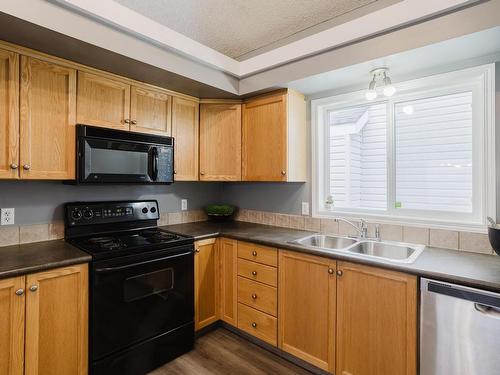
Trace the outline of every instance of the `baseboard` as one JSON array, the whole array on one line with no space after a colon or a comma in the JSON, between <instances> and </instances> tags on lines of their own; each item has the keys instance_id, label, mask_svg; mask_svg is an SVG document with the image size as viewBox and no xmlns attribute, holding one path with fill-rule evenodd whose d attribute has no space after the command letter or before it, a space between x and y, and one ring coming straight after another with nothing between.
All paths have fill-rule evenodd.
<instances>
[{"instance_id":1,"label":"baseboard","mask_svg":"<svg viewBox=\"0 0 500 375\"><path fill-rule=\"evenodd\" d=\"M319 375L330 375L332 374L309 363L286 352L253 336L225 322L220 321L218 326L226 329L250 342L280 357L314 374Z\"/></svg>"},{"instance_id":2,"label":"baseboard","mask_svg":"<svg viewBox=\"0 0 500 375\"><path fill-rule=\"evenodd\" d=\"M216 329L221 327L223 322L220 320L217 321L195 332L195 339L199 338L215 330Z\"/></svg>"}]
</instances>

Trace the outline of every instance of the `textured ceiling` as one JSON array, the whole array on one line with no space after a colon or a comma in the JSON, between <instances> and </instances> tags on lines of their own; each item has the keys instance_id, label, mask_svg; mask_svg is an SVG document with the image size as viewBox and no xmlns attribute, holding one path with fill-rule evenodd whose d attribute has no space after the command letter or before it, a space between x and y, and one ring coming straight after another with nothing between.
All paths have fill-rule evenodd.
<instances>
[{"instance_id":1,"label":"textured ceiling","mask_svg":"<svg viewBox=\"0 0 500 375\"><path fill-rule=\"evenodd\" d=\"M377 1L376 0L200 0L116 0L115 1L141 14L205 45L234 58L244 55L312 27Z\"/></svg>"}]
</instances>

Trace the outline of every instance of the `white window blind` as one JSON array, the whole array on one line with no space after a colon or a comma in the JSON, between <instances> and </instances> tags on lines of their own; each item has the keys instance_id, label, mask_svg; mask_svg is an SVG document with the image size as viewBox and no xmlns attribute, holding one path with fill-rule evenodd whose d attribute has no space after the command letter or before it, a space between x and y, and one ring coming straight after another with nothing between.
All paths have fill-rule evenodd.
<instances>
[{"instance_id":1,"label":"white window blind","mask_svg":"<svg viewBox=\"0 0 500 375\"><path fill-rule=\"evenodd\" d=\"M422 99L397 103L395 107L396 184L396 208L439 211L472 212L472 156L473 141L472 136L472 91L448 95L438 96Z\"/></svg>"}]
</instances>

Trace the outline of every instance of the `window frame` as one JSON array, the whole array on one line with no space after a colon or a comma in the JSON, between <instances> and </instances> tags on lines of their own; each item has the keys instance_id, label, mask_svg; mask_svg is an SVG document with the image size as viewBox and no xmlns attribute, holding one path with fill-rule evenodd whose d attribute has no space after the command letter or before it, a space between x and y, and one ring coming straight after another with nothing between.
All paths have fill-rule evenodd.
<instances>
[{"instance_id":1,"label":"window frame","mask_svg":"<svg viewBox=\"0 0 500 375\"><path fill-rule=\"evenodd\" d=\"M355 219L360 218L369 218L381 223L395 223L436 228L485 232L486 228L486 215L496 219L496 200L495 131L495 64L490 64L431 76L403 82L397 84L398 92L391 98L379 98L373 101L367 101L364 97L364 90L317 99L311 101L312 149L312 216L317 218L348 217ZM397 103L434 96L451 94L466 91L473 91L473 165L479 164L479 168L473 168L473 213L469 215L460 213L460 219L456 219L457 213L446 213L446 211L414 210L394 207L396 195L396 179L395 116L394 109ZM319 201L320 197L326 197L325 193L329 187L329 172L325 154L329 144L329 137L325 137L325 129L328 125L328 111L355 106L379 104L384 102L387 106L386 157L387 210L346 208L334 208L329 211L321 209Z\"/></svg>"}]
</instances>

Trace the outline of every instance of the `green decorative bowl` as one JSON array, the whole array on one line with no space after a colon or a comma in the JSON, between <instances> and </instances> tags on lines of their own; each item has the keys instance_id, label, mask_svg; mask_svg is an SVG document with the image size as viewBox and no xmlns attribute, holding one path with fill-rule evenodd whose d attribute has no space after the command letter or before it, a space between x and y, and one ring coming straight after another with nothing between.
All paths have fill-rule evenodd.
<instances>
[{"instance_id":1,"label":"green decorative bowl","mask_svg":"<svg viewBox=\"0 0 500 375\"><path fill-rule=\"evenodd\" d=\"M215 220L226 220L231 219L236 212L236 207L226 204L210 204L212 205L207 205L204 209L208 217Z\"/></svg>"}]
</instances>

